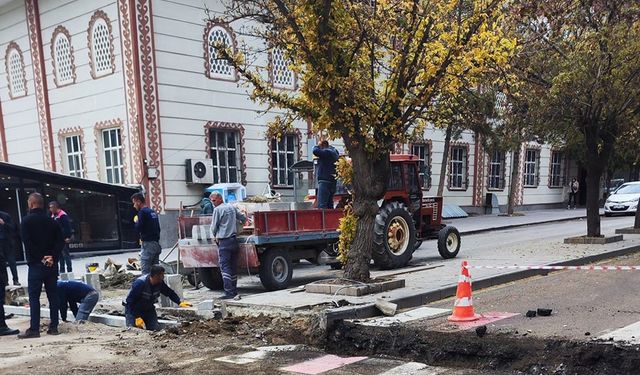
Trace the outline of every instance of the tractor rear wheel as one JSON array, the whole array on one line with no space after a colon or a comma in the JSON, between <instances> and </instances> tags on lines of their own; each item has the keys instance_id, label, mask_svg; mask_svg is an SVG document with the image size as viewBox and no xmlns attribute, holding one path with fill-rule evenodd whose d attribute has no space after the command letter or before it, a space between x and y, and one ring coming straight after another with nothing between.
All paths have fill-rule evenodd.
<instances>
[{"instance_id":1,"label":"tractor rear wheel","mask_svg":"<svg viewBox=\"0 0 640 375\"><path fill-rule=\"evenodd\" d=\"M393 269L405 266L410 260L415 249L416 235L415 225L411 215L405 205L399 202L391 202L384 205L380 210L376 217L374 227L374 245L372 255L375 264L382 269Z\"/></svg>"},{"instance_id":2,"label":"tractor rear wheel","mask_svg":"<svg viewBox=\"0 0 640 375\"><path fill-rule=\"evenodd\" d=\"M287 288L292 278L293 266L290 254L286 249L272 248L262 254L260 261L259 275L261 282L265 288L269 291L279 290Z\"/></svg>"},{"instance_id":3,"label":"tractor rear wheel","mask_svg":"<svg viewBox=\"0 0 640 375\"><path fill-rule=\"evenodd\" d=\"M208 267L206 268L202 267L198 269L198 274L199 278L206 287L210 289L215 291L219 290L223 290L223 282L220 268Z\"/></svg>"},{"instance_id":4,"label":"tractor rear wheel","mask_svg":"<svg viewBox=\"0 0 640 375\"><path fill-rule=\"evenodd\" d=\"M459 251L461 243L460 235L458 231L455 227L451 226L446 226L440 230L438 234L438 251L441 256L445 259L450 259L456 257Z\"/></svg>"}]
</instances>

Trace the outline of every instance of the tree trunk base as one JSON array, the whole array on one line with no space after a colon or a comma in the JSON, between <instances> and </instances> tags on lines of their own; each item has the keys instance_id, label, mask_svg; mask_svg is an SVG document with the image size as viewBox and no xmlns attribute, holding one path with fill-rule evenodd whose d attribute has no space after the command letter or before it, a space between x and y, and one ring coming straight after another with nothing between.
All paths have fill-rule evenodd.
<instances>
[{"instance_id":1,"label":"tree trunk base","mask_svg":"<svg viewBox=\"0 0 640 375\"><path fill-rule=\"evenodd\" d=\"M623 241L623 235L614 235L612 236L604 236L596 237L582 236L565 238L564 241L565 244L607 244L615 242Z\"/></svg>"},{"instance_id":2,"label":"tree trunk base","mask_svg":"<svg viewBox=\"0 0 640 375\"><path fill-rule=\"evenodd\" d=\"M626 228L624 228L616 229L615 233L618 234L640 234L640 228L628 227Z\"/></svg>"}]
</instances>

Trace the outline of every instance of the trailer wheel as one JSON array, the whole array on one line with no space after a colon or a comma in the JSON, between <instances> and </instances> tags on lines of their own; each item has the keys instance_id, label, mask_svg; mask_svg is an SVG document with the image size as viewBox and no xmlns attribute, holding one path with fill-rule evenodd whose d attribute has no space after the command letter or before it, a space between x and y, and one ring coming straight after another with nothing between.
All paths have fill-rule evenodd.
<instances>
[{"instance_id":1,"label":"trailer wheel","mask_svg":"<svg viewBox=\"0 0 640 375\"><path fill-rule=\"evenodd\" d=\"M459 251L461 243L460 235L458 231L455 227L451 226L446 226L438 232L438 251L441 256L445 259L450 259L456 257Z\"/></svg>"},{"instance_id":2,"label":"trailer wheel","mask_svg":"<svg viewBox=\"0 0 640 375\"><path fill-rule=\"evenodd\" d=\"M270 291L285 289L289 284L291 280L293 270L291 258L289 252L283 249L273 248L267 250L262 256L260 260L259 276L262 283L265 288Z\"/></svg>"},{"instance_id":3,"label":"trailer wheel","mask_svg":"<svg viewBox=\"0 0 640 375\"><path fill-rule=\"evenodd\" d=\"M198 268L199 277L203 284L208 288L212 290L223 290L223 282L221 272L219 268L209 267L205 268Z\"/></svg>"},{"instance_id":4,"label":"trailer wheel","mask_svg":"<svg viewBox=\"0 0 640 375\"><path fill-rule=\"evenodd\" d=\"M393 269L405 266L410 260L415 249L416 231L414 222L409 212L403 203L395 202L391 202L382 207L375 219L374 230L374 245L372 256L376 265L383 269Z\"/></svg>"}]
</instances>

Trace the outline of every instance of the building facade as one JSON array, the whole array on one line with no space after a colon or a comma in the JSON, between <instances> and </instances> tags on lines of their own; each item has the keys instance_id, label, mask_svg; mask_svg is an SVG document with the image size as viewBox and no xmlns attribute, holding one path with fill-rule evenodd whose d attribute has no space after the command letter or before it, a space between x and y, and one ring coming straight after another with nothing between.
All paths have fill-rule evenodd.
<instances>
[{"instance_id":1,"label":"building facade","mask_svg":"<svg viewBox=\"0 0 640 375\"><path fill-rule=\"evenodd\" d=\"M257 41L247 39L238 32L240 25L204 21L207 17L202 0L0 0L0 161L113 184L140 185L147 191L150 206L162 214L164 245L172 245L176 235L175 218L180 207L198 202L204 185L188 183L187 160L211 159L212 177L214 183L235 182L245 185L249 194L260 194L269 186L286 197L291 196L294 176L287 168L295 162L309 157L309 149L315 142L308 123L297 123L294 131L279 140L266 138L266 125L279 114L253 102L238 74L209 47L212 42L222 42L234 48ZM483 211L486 192L496 193L501 204L506 204L511 164L509 155L484 150L473 134L465 133L451 145L444 193L446 200L472 211ZM545 145L531 144L522 147L519 176L518 203L524 206L557 206L565 200L565 182L572 169L564 156ZM397 152L412 152L424 159L425 190L431 195L436 193L442 159L444 133L436 129L427 129L422 140L399 146ZM295 91L298 83L279 50L270 50L256 60L275 87ZM206 4L214 18L223 11L220 0L207 0Z\"/></svg>"}]
</instances>

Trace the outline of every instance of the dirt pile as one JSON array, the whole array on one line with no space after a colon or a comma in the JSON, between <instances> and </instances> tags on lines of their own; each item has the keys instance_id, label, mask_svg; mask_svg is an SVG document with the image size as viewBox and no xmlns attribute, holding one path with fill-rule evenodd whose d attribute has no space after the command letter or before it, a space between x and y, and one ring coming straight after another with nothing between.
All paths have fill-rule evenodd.
<instances>
[{"instance_id":1,"label":"dirt pile","mask_svg":"<svg viewBox=\"0 0 640 375\"><path fill-rule=\"evenodd\" d=\"M387 355L409 360L414 360L432 365L502 371L516 371L526 374L588 375L613 374L637 374L640 363L640 348L623 346L599 342L577 342L568 340L515 336L503 333L478 337L473 330L447 333L401 327L365 327L343 322L338 324L328 333L327 348L343 355Z\"/></svg>"},{"instance_id":2,"label":"dirt pile","mask_svg":"<svg viewBox=\"0 0 640 375\"><path fill-rule=\"evenodd\" d=\"M138 277L130 273L116 273L111 276L104 279L101 283L101 289L130 289L132 282Z\"/></svg>"},{"instance_id":3,"label":"dirt pile","mask_svg":"<svg viewBox=\"0 0 640 375\"><path fill-rule=\"evenodd\" d=\"M197 336L204 337L213 335L218 336L223 335L241 338L245 345L257 344L262 345L304 344L313 345L322 344L324 340L324 333L320 328L318 320L313 317L275 318L263 316L256 317L231 317L219 320L210 320L194 322L184 322L180 326L168 328L163 334L170 338L178 338L182 336Z\"/></svg>"}]
</instances>

